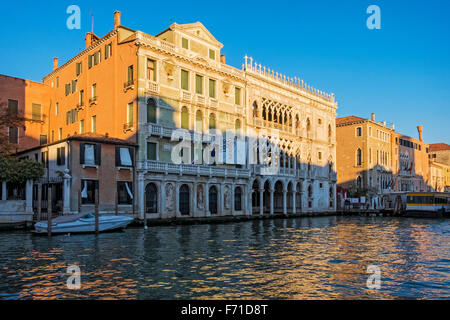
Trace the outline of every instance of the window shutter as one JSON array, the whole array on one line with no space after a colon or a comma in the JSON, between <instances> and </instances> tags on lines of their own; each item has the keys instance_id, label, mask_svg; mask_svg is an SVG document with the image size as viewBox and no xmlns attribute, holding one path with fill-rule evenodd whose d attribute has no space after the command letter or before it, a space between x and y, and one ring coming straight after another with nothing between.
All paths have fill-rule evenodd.
<instances>
[{"instance_id":1,"label":"window shutter","mask_svg":"<svg viewBox=\"0 0 450 320\"><path fill-rule=\"evenodd\" d=\"M134 168L134 148L129 147L128 149L129 149L130 158L131 158L132 165Z\"/></svg>"},{"instance_id":2,"label":"window shutter","mask_svg":"<svg viewBox=\"0 0 450 320\"><path fill-rule=\"evenodd\" d=\"M116 167L119 166L121 166L120 155L120 147L116 146L115 155L115 161Z\"/></svg>"},{"instance_id":3,"label":"window shutter","mask_svg":"<svg viewBox=\"0 0 450 320\"><path fill-rule=\"evenodd\" d=\"M91 68L92 66L92 57L94 56L90 55L88 57L88 68Z\"/></svg>"},{"instance_id":4,"label":"window shutter","mask_svg":"<svg viewBox=\"0 0 450 320\"><path fill-rule=\"evenodd\" d=\"M57 148L57 164L58 166L61 165L61 151L60 153L61 149L59 148Z\"/></svg>"},{"instance_id":5,"label":"window shutter","mask_svg":"<svg viewBox=\"0 0 450 320\"><path fill-rule=\"evenodd\" d=\"M101 146L100 144L96 144L95 147L95 164L97 165L101 165Z\"/></svg>"},{"instance_id":6,"label":"window shutter","mask_svg":"<svg viewBox=\"0 0 450 320\"><path fill-rule=\"evenodd\" d=\"M85 157L85 143L80 143L80 164L84 164L85 162L84 155Z\"/></svg>"},{"instance_id":7,"label":"window shutter","mask_svg":"<svg viewBox=\"0 0 450 320\"><path fill-rule=\"evenodd\" d=\"M60 148L60 155L61 161L61 165L65 165L65 147L61 147L63 148Z\"/></svg>"}]
</instances>

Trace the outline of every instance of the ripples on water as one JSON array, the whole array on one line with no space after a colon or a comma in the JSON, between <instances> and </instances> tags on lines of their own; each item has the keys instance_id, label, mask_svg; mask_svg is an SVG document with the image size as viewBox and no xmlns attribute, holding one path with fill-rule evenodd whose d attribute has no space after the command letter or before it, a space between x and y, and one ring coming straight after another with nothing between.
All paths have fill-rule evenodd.
<instances>
[{"instance_id":1,"label":"ripples on water","mask_svg":"<svg viewBox=\"0 0 450 320\"><path fill-rule=\"evenodd\" d=\"M258 220L246 222L211 225L165 226L152 227L145 231L141 228L129 228L123 232L94 235L55 236L51 238L34 236L26 232L0 232L0 299L84 299L342 299L450 299L450 226L448 220L421 220L388 218L324 217L280 220ZM81 269L81 290L69 290L66 286L68 265L78 264ZM368 265L377 265L381 270L381 290L369 290L366 286Z\"/></svg>"}]
</instances>

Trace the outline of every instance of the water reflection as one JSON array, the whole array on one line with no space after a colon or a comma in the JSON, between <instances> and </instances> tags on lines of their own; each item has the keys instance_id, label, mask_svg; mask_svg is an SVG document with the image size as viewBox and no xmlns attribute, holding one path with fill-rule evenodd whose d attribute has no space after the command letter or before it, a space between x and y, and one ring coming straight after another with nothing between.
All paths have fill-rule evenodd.
<instances>
[{"instance_id":1,"label":"water reflection","mask_svg":"<svg viewBox=\"0 0 450 320\"><path fill-rule=\"evenodd\" d=\"M60 298L79 299L87 298L106 299L361 299L446 299L450 298L450 226L447 220L418 220L368 217L364 218L325 217L317 218L262 220L216 225L171 226L153 227L146 231L142 229L128 229L124 232L95 235L44 237L37 237L25 232L0 233L0 299L56 299ZM81 268L81 290L69 290L66 286L68 266L74 264ZM366 286L368 265L377 265L381 270L381 290L369 290Z\"/></svg>"}]
</instances>

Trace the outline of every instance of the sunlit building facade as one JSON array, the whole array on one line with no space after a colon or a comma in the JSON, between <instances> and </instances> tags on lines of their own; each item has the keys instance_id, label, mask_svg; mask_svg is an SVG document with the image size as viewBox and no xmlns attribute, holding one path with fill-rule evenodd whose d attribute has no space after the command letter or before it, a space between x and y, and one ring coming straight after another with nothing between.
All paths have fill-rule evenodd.
<instances>
[{"instance_id":1,"label":"sunlit building facade","mask_svg":"<svg viewBox=\"0 0 450 320\"><path fill-rule=\"evenodd\" d=\"M217 215L288 214L311 211L334 211L336 207L336 136L335 123L337 104L333 95L312 88L299 78L290 78L254 62L252 58L245 57L241 69L228 66L221 52L223 46L200 22L180 25L175 23L155 36L122 26L120 12L114 12L114 29L101 38L91 32L86 35L86 49L59 67L56 57L53 62L53 71L43 78L43 85L47 89L42 114L43 124L40 132L46 139L29 146L39 148L75 137L84 136L117 140L120 145L136 145L136 156L131 167L133 175L126 174L127 185L132 193L133 212L140 218L204 217ZM102 213L114 213L110 193L119 190L119 186L103 184L98 197L112 204ZM71 199L77 199L85 188L81 180L65 172L78 182L71 184ZM71 200L70 204L66 203L66 214L84 210L82 201ZM94 171L101 168L81 166L77 175L86 176L84 170L90 170L90 180L102 180ZM215 148L207 149L218 133L225 134L222 143ZM174 136L183 131L194 142L180 145L180 139ZM206 161L205 154L218 160L213 165ZM182 163L174 162L174 155L181 157ZM267 164L276 170L267 173ZM38 133L27 129L25 135Z\"/></svg>"}]
</instances>

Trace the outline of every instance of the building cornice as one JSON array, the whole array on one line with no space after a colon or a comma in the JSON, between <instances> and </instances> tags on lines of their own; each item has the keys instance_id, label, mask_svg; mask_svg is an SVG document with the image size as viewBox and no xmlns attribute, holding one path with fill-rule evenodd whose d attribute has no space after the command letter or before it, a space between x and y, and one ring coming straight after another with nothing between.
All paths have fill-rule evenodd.
<instances>
[{"instance_id":1,"label":"building cornice","mask_svg":"<svg viewBox=\"0 0 450 320\"><path fill-rule=\"evenodd\" d=\"M112 30L93 44L81 52L53 71L41 79L44 82L51 78L56 74L60 72L61 70L65 68L70 64L84 55L88 52L98 47L117 34L119 32L116 30Z\"/></svg>"}]
</instances>

